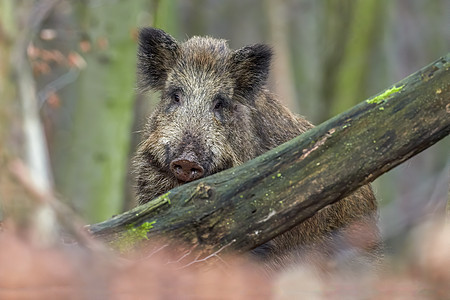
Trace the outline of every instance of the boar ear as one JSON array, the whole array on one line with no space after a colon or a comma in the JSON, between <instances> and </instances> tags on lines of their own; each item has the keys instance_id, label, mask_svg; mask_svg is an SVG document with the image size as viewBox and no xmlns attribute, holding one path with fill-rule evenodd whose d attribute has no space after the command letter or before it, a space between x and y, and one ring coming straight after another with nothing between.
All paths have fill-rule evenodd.
<instances>
[{"instance_id":1,"label":"boar ear","mask_svg":"<svg viewBox=\"0 0 450 300\"><path fill-rule=\"evenodd\" d=\"M253 98L256 91L260 89L266 82L269 73L272 51L269 46L262 44L256 44L254 45L244 47L235 51L232 56L233 71L236 81L236 86L235 91L241 96L247 99L249 98Z\"/></svg>"},{"instance_id":2,"label":"boar ear","mask_svg":"<svg viewBox=\"0 0 450 300\"><path fill-rule=\"evenodd\" d=\"M138 88L143 91L151 89L161 90L164 87L168 72L175 62L179 52L179 46L175 39L163 31L158 29L148 27L141 29L139 35L138 58L137 66L138 78Z\"/></svg>"}]
</instances>

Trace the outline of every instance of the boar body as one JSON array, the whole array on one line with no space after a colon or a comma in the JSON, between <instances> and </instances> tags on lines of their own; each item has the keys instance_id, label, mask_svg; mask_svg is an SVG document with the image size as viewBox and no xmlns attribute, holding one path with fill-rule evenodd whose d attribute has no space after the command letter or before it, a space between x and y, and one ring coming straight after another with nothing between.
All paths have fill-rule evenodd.
<instances>
[{"instance_id":1,"label":"boar body","mask_svg":"<svg viewBox=\"0 0 450 300\"><path fill-rule=\"evenodd\" d=\"M226 41L207 37L194 37L183 43L179 43L163 31L151 28L145 28L140 31L138 57L138 85L141 91L154 90L161 92L160 103L148 119L143 140L138 149L135 161L137 177L137 196L140 204L145 203L181 184L201 178L241 164L295 137L313 127L306 119L292 113L278 101L274 95L267 90L266 85L272 52L268 46L259 44L249 46L236 50L229 49ZM379 245L378 230L376 226L377 204L371 189L368 184L341 201L326 207L304 222L253 251L253 256L264 263L272 270L286 268L299 262L311 261L323 268L328 268L329 259L352 253L350 261L357 257L365 261L373 261L377 256ZM359 242L351 241L354 236Z\"/></svg>"}]
</instances>

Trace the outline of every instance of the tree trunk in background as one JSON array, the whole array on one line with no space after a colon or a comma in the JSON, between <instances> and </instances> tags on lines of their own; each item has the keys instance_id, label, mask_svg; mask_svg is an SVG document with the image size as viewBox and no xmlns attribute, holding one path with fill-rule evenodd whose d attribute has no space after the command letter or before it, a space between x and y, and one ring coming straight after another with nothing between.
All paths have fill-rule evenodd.
<instances>
[{"instance_id":1,"label":"tree trunk in background","mask_svg":"<svg viewBox=\"0 0 450 300\"><path fill-rule=\"evenodd\" d=\"M135 94L136 41L138 21L142 14L146 0L130 1L121 0L112 2L101 2L99 6L82 2L77 5L81 34L80 44L84 44L86 52L83 56L86 62L86 68L82 70L76 85L77 92L76 103L71 132L68 136L58 142L57 159L55 166L58 190L70 200L89 222L104 220L121 211L123 206L125 181L129 151Z\"/></svg>"},{"instance_id":2,"label":"tree trunk in background","mask_svg":"<svg viewBox=\"0 0 450 300\"><path fill-rule=\"evenodd\" d=\"M373 51L373 47L377 42L377 32L383 24L382 17L383 17L382 10L384 6L384 0L359 0L354 3L350 21L346 43L342 59L336 67L338 70L335 74L334 95L328 118L336 115L358 103L359 99L368 97L366 81L370 73L370 61Z\"/></svg>"},{"instance_id":3,"label":"tree trunk in background","mask_svg":"<svg viewBox=\"0 0 450 300\"><path fill-rule=\"evenodd\" d=\"M14 37L17 36L18 31L14 12L15 6L14 4L15 0L5 0L0 3L0 96L0 191L0 221L4 216L4 210L9 208L9 206L20 200L21 195L15 191L13 183L9 180L8 167L12 160L22 153L22 149L19 141L22 136L15 136L13 132L21 132L19 107L17 99L17 91L15 86L10 63L13 46L15 41Z\"/></svg>"},{"instance_id":4,"label":"tree trunk in background","mask_svg":"<svg viewBox=\"0 0 450 300\"><path fill-rule=\"evenodd\" d=\"M128 161L128 167L126 177L127 182L123 209L128 210L137 205L135 198L134 187L135 186L132 161L135 151L137 148L142 136L141 132L144 127L146 119L156 105L159 100L159 94L150 92L145 95L137 94L134 109L134 117L132 126L130 151ZM162 29L174 36L178 36L178 15L178 1L172 0L153 0L152 5L146 8L153 8L150 12L151 17L151 21L140 26L150 26Z\"/></svg>"},{"instance_id":5,"label":"tree trunk in background","mask_svg":"<svg viewBox=\"0 0 450 300\"><path fill-rule=\"evenodd\" d=\"M57 225L55 215L48 201L43 200L42 196L50 194L52 184L48 161L47 147L38 111L35 83L27 55L27 50L30 40L40 27L41 23L53 8L56 2L52 0L42 1L38 3L22 1L4 0L0 4L0 66L0 206L2 211L0 217L14 224L14 228L27 231L40 246L55 241Z\"/></svg>"},{"instance_id":6,"label":"tree trunk in background","mask_svg":"<svg viewBox=\"0 0 450 300\"><path fill-rule=\"evenodd\" d=\"M274 56L272 64L271 78L273 78L273 86L272 90L277 94L282 102L294 112L299 113L299 102L297 98L293 75L292 61L289 40L290 31L288 27L289 25L289 20L285 17L289 8L286 3L286 1L281 1L265 0L266 13L268 17L270 36L270 43L274 50Z\"/></svg>"},{"instance_id":7,"label":"tree trunk in background","mask_svg":"<svg viewBox=\"0 0 450 300\"><path fill-rule=\"evenodd\" d=\"M153 19L152 24L147 24L154 27L159 28L165 31L178 38L178 21L177 23L178 17L178 0L153 0L153 11L152 9Z\"/></svg>"}]
</instances>

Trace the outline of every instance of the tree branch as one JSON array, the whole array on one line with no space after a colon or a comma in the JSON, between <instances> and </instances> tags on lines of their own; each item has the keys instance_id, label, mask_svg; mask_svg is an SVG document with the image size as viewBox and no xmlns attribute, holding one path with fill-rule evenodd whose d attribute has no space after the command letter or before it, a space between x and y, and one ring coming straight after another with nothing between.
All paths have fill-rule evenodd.
<instances>
[{"instance_id":1,"label":"tree branch","mask_svg":"<svg viewBox=\"0 0 450 300\"><path fill-rule=\"evenodd\" d=\"M86 227L93 236L117 246L126 243L132 248L142 241L147 242L162 237L169 243L183 242L199 251L201 255L207 257L225 247L242 252L255 248L305 220L322 208L337 201L448 135L450 131L450 53L376 96L329 120L296 138L242 165L176 188L148 203L103 222Z\"/></svg>"}]
</instances>

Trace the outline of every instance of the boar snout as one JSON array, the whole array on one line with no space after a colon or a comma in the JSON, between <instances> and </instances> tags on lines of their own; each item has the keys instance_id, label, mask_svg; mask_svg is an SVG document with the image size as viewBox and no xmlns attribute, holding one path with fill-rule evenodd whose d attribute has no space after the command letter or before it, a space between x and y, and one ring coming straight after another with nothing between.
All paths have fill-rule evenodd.
<instances>
[{"instance_id":1,"label":"boar snout","mask_svg":"<svg viewBox=\"0 0 450 300\"><path fill-rule=\"evenodd\" d=\"M204 176L204 169L192 156L186 155L188 156L183 157L173 160L170 164L170 169L174 176L180 181L184 182L188 182L193 181L200 178Z\"/></svg>"}]
</instances>

